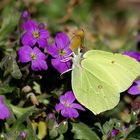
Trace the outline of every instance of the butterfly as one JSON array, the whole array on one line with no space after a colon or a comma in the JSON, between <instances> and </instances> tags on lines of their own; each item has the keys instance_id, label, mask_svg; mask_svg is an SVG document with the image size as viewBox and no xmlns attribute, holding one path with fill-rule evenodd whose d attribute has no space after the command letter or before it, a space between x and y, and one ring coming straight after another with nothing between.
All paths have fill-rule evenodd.
<instances>
[{"instance_id":1,"label":"butterfly","mask_svg":"<svg viewBox=\"0 0 140 140\"><path fill-rule=\"evenodd\" d=\"M77 100L88 109L94 113L95 115L114 108L119 102L120 98L120 93L128 89L134 81L140 74L140 63L138 62L134 59L128 56L121 54L117 53L113 53L99 50L90 50L86 52L77 54L73 59L72 73L72 77L71 80L72 89Z\"/></svg>"}]
</instances>

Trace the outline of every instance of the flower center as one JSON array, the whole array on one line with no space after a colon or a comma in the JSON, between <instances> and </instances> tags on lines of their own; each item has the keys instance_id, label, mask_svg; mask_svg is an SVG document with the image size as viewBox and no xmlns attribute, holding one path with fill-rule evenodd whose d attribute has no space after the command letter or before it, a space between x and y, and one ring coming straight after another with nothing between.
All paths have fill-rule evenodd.
<instances>
[{"instance_id":1,"label":"flower center","mask_svg":"<svg viewBox=\"0 0 140 140\"><path fill-rule=\"evenodd\" d=\"M36 60L37 56L35 55L37 54L31 53L31 58L32 60Z\"/></svg>"},{"instance_id":2,"label":"flower center","mask_svg":"<svg viewBox=\"0 0 140 140\"><path fill-rule=\"evenodd\" d=\"M59 51L59 55L62 56L66 55L65 54L65 50L64 49L60 49Z\"/></svg>"},{"instance_id":3,"label":"flower center","mask_svg":"<svg viewBox=\"0 0 140 140\"><path fill-rule=\"evenodd\" d=\"M64 105L69 108L70 108L70 104L66 102L64 102Z\"/></svg>"},{"instance_id":4,"label":"flower center","mask_svg":"<svg viewBox=\"0 0 140 140\"><path fill-rule=\"evenodd\" d=\"M35 39L36 37L36 39L39 38L39 33L37 31L33 31L32 33Z\"/></svg>"}]
</instances>

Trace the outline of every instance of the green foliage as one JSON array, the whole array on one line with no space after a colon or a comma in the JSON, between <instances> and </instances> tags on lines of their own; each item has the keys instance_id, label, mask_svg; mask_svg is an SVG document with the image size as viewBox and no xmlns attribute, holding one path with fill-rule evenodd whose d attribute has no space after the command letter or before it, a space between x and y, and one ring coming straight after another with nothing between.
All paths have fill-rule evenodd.
<instances>
[{"instance_id":1,"label":"green foliage","mask_svg":"<svg viewBox=\"0 0 140 140\"><path fill-rule=\"evenodd\" d=\"M100 139L97 134L93 131L92 130L92 129L88 127L88 126L83 123L71 123L72 125L72 130L71 130L74 134L74 139L77 140L92 140L92 139L96 140L100 140Z\"/></svg>"},{"instance_id":2,"label":"green foliage","mask_svg":"<svg viewBox=\"0 0 140 140\"><path fill-rule=\"evenodd\" d=\"M2 26L1 24L0 33L0 42L6 40L9 35L10 34L14 31L17 26L19 18L19 14L18 11L14 10L13 7L9 6L7 6L4 10L2 15L3 17Z\"/></svg>"},{"instance_id":3,"label":"green foliage","mask_svg":"<svg viewBox=\"0 0 140 140\"><path fill-rule=\"evenodd\" d=\"M12 52L4 57L2 60L0 64L1 69L4 70L4 75L3 73L4 77L8 75L9 74L11 74L13 78L18 79L20 79L22 76L22 74L20 70L16 61L16 52L12 51L14 52Z\"/></svg>"},{"instance_id":4,"label":"green foliage","mask_svg":"<svg viewBox=\"0 0 140 140\"><path fill-rule=\"evenodd\" d=\"M138 126L130 133L129 133L126 139L127 140L136 140L140 139L140 126Z\"/></svg>"}]
</instances>

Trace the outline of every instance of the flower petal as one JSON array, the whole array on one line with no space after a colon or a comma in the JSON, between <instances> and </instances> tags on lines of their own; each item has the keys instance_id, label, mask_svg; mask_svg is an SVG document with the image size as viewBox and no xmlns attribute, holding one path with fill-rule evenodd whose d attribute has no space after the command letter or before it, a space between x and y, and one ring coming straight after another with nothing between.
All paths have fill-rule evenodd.
<instances>
[{"instance_id":1,"label":"flower petal","mask_svg":"<svg viewBox=\"0 0 140 140\"><path fill-rule=\"evenodd\" d=\"M33 36L31 32L27 32L23 34L22 39L22 44L31 46L35 45L36 41L37 41Z\"/></svg>"},{"instance_id":2,"label":"flower petal","mask_svg":"<svg viewBox=\"0 0 140 140\"><path fill-rule=\"evenodd\" d=\"M32 70L35 71L40 71L41 69L37 60L33 60L31 66Z\"/></svg>"},{"instance_id":3,"label":"flower petal","mask_svg":"<svg viewBox=\"0 0 140 140\"><path fill-rule=\"evenodd\" d=\"M48 39L50 35L48 31L48 30L43 29L45 30L40 30L39 35L40 33L40 38L46 39L47 41L47 37Z\"/></svg>"},{"instance_id":4,"label":"flower petal","mask_svg":"<svg viewBox=\"0 0 140 140\"><path fill-rule=\"evenodd\" d=\"M62 33L58 33L55 38L55 42L56 42L58 48L61 49L69 47L70 41L68 37L65 33L61 32Z\"/></svg>"},{"instance_id":5,"label":"flower petal","mask_svg":"<svg viewBox=\"0 0 140 140\"><path fill-rule=\"evenodd\" d=\"M70 48L66 48L64 49L65 51L65 57L66 57L71 54L72 54L72 50Z\"/></svg>"},{"instance_id":6,"label":"flower petal","mask_svg":"<svg viewBox=\"0 0 140 140\"><path fill-rule=\"evenodd\" d=\"M0 104L3 104L4 103L3 98L3 96L0 96Z\"/></svg>"},{"instance_id":7,"label":"flower petal","mask_svg":"<svg viewBox=\"0 0 140 140\"><path fill-rule=\"evenodd\" d=\"M59 51L55 44L52 44L48 47L47 48L48 55L49 53L52 57L57 58L59 57Z\"/></svg>"},{"instance_id":8,"label":"flower petal","mask_svg":"<svg viewBox=\"0 0 140 140\"><path fill-rule=\"evenodd\" d=\"M9 117L10 115L10 111L6 105L4 103L4 99L1 95L0 98L0 119L4 120L5 119Z\"/></svg>"},{"instance_id":9,"label":"flower petal","mask_svg":"<svg viewBox=\"0 0 140 140\"><path fill-rule=\"evenodd\" d=\"M137 60L138 61L140 61L140 53L139 53L135 51L128 51L124 52L124 55L127 55Z\"/></svg>"},{"instance_id":10,"label":"flower petal","mask_svg":"<svg viewBox=\"0 0 140 140\"><path fill-rule=\"evenodd\" d=\"M45 54L40 51L41 50L36 47L34 47L33 52L37 55L37 59L40 60L45 60L47 58Z\"/></svg>"},{"instance_id":11,"label":"flower petal","mask_svg":"<svg viewBox=\"0 0 140 140\"><path fill-rule=\"evenodd\" d=\"M47 70L48 69L48 65L47 65L46 61L42 60L41 62L40 60L40 66L42 70Z\"/></svg>"},{"instance_id":12,"label":"flower petal","mask_svg":"<svg viewBox=\"0 0 140 140\"><path fill-rule=\"evenodd\" d=\"M135 83L140 86L140 80L138 80L133 83Z\"/></svg>"},{"instance_id":13,"label":"flower petal","mask_svg":"<svg viewBox=\"0 0 140 140\"><path fill-rule=\"evenodd\" d=\"M71 106L73 108L80 109L78 110L83 110L84 111L85 110L81 105L76 103L72 103Z\"/></svg>"},{"instance_id":14,"label":"flower petal","mask_svg":"<svg viewBox=\"0 0 140 140\"><path fill-rule=\"evenodd\" d=\"M38 27L36 22L32 20L27 20L23 25L24 30L29 31L38 30Z\"/></svg>"},{"instance_id":15,"label":"flower petal","mask_svg":"<svg viewBox=\"0 0 140 140\"><path fill-rule=\"evenodd\" d=\"M37 41L37 42L39 45L39 47L44 48L48 45L47 40L46 38L39 38Z\"/></svg>"},{"instance_id":16,"label":"flower petal","mask_svg":"<svg viewBox=\"0 0 140 140\"><path fill-rule=\"evenodd\" d=\"M111 136L113 137L117 136L119 132L119 130L118 129L114 129L113 131L112 129Z\"/></svg>"},{"instance_id":17,"label":"flower petal","mask_svg":"<svg viewBox=\"0 0 140 140\"><path fill-rule=\"evenodd\" d=\"M58 72L61 73L65 72L66 71L71 68L71 61L63 62L60 61L60 59L55 58L57 59L52 59L51 62L54 68L57 69Z\"/></svg>"},{"instance_id":18,"label":"flower petal","mask_svg":"<svg viewBox=\"0 0 140 140\"><path fill-rule=\"evenodd\" d=\"M31 66L32 70L37 71L43 70L47 70L48 68L46 61L42 60L34 60L33 59L32 64Z\"/></svg>"},{"instance_id":19,"label":"flower petal","mask_svg":"<svg viewBox=\"0 0 140 140\"><path fill-rule=\"evenodd\" d=\"M56 111L59 111L65 108L65 106L61 103L60 103L56 105L55 108Z\"/></svg>"},{"instance_id":20,"label":"flower petal","mask_svg":"<svg viewBox=\"0 0 140 140\"><path fill-rule=\"evenodd\" d=\"M61 113L63 117L69 118L69 110L66 108L65 108L61 110Z\"/></svg>"},{"instance_id":21,"label":"flower petal","mask_svg":"<svg viewBox=\"0 0 140 140\"><path fill-rule=\"evenodd\" d=\"M67 97L66 99L65 95L61 95L59 98L61 103L64 104L66 101L67 103Z\"/></svg>"},{"instance_id":22,"label":"flower petal","mask_svg":"<svg viewBox=\"0 0 140 140\"><path fill-rule=\"evenodd\" d=\"M136 95L140 94L140 90L138 86L136 84L135 86L131 86L128 91L128 93L132 95Z\"/></svg>"},{"instance_id":23,"label":"flower petal","mask_svg":"<svg viewBox=\"0 0 140 140\"><path fill-rule=\"evenodd\" d=\"M45 25L42 21L41 23L39 23L38 27L40 30L45 29Z\"/></svg>"},{"instance_id":24,"label":"flower petal","mask_svg":"<svg viewBox=\"0 0 140 140\"><path fill-rule=\"evenodd\" d=\"M10 112L7 106L3 104L0 104L0 119L4 120L5 119L9 117L10 116Z\"/></svg>"},{"instance_id":25,"label":"flower petal","mask_svg":"<svg viewBox=\"0 0 140 140\"><path fill-rule=\"evenodd\" d=\"M69 112L68 110L69 116L71 118L76 118L80 115L79 114L77 110L73 108L69 108Z\"/></svg>"},{"instance_id":26,"label":"flower petal","mask_svg":"<svg viewBox=\"0 0 140 140\"><path fill-rule=\"evenodd\" d=\"M75 97L72 91L67 91L65 94L65 98L67 99L67 103L71 104L72 103L74 102L75 98Z\"/></svg>"},{"instance_id":27,"label":"flower petal","mask_svg":"<svg viewBox=\"0 0 140 140\"><path fill-rule=\"evenodd\" d=\"M28 46L24 46L22 47L18 50L19 60L24 63L31 61L31 56L30 55L32 51L32 48Z\"/></svg>"}]
</instances>

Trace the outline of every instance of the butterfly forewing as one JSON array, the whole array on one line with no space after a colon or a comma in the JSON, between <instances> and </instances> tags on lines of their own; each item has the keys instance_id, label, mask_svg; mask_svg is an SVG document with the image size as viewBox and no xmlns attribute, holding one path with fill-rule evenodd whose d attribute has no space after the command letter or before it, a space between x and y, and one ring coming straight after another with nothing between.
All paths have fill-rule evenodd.
<instances>
[{"instance_id":1,"label":"butterfly forewing","mask_svg":"<svg viewBox=\"0 0 140 140\"><path fill-rule=\"evenodd\" d=\"M102 81L103 81L114 88L119 92L122 92L128 89L136 78L140 75L140 63L138 62L134 59L124 55L120 54L115 54L107 52L95 50L93 50L88 52L82 57L84 57L83 61L81 63L82 67L93 74L95 76Z\"/></svg>"}]
</instances>

